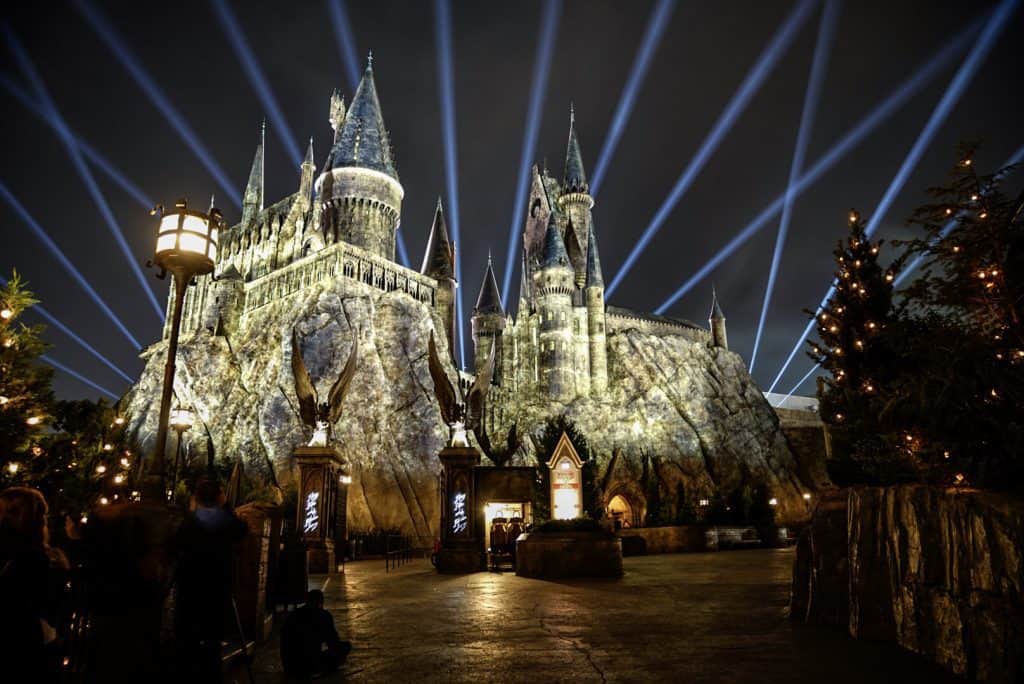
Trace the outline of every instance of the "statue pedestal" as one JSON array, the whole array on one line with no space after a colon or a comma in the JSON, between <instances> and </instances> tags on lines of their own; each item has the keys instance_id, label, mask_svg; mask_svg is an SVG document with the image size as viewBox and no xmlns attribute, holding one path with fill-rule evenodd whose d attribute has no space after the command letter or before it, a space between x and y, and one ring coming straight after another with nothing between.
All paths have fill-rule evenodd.
<instances>
[{"instance_id":1,"label":"statue pedestal","mask_svg":"<svg viewBox=\"0 0 1024 684\"><path fill-rule=\"evenodd\" d=\"M308 572L314 574L328 573L335 569L335 537L340 502L345 503L347 486L340 482L341 477L347 474L346 464L341 454L332 446L317 447L303 446L295 449L292 454L299 468L299 478L296 529L306 549ZM343 519L347 514L342 508L340 514ZM346 526L343 520L340 527L344 531Z\"/></svg>"},{"instance_id":2,"label":"statue pedestal","mask_svg":"<svg viewBox=\"0 0 1024 684\"><path fill-rule=\"evenodd\" d=\"M454 574L480 571L486 567L484 553L482 531L477 529L477 504L474 470L480 463L480 453L473 447L446 447L438 454L443 468L441 480L441 545L437 565L439 572Z\"/></svg>"}]
</instances>

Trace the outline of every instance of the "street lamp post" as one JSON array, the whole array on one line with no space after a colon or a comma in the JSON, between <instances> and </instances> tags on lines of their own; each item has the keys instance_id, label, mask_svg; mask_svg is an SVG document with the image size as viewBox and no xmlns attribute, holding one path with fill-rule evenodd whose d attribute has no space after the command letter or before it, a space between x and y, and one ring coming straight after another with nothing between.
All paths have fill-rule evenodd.
<instances>
[{"instance_id":1,"label":"street lamp post","mask_svg":"<svg viewBox=\"0 0 1024 684\"><path fill-rule=\"evenodd\" d=\"M193 413L189 408L179 407L171 411L170 423L177 435L176 447L171 492L171 497L173 497L179 477L181 457L183 433L193 426Z\"/></svg>"},{"instance_id":2,"label":"street lamp post","mask_svg":"<svg viewBox=\"0 0 1024 684\"><path fill-rule=\"evenodd\" d=\"M147 480L146 497L155 500L165 497L165 450L175 370L175 364L184 298L187 287L194 277L211 273L215 266L219 233L223 227L223 219L219 210L211 206L209 215L189 208L185 199L180 199L170 211L159 205L151 213L160 215L155 255L152 261L160 270L156 277L163 279L169 272L173 277L175 297L172 312L172 322L168 344L152 473Z\"/></svg>"}]
</instances>

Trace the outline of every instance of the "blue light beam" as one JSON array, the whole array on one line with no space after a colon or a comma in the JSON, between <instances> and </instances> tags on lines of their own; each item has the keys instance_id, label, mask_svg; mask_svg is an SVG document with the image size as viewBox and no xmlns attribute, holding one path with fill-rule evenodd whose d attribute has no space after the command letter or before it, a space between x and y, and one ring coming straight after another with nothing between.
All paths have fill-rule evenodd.
<instances>
[{"instance_id":1,"label":"blue light beam","mask_svg":"<svg viewBox=\"0 0 1024 684\"><path fill-rule=\"evenodd\" d=\"M35 304L28 311L38 314L51 325L58 329L84 349L120 376L130 383L135 382L132 378L73 331L66 326L39 304ZM0 275L0 286L6 287L9 281L4 277Z\"/></svg>"},{"instance_id":2,"label":"blue light beam","mask_svg":"<svg viewBox=\"0 0 1024 684\"><path fill-rule=\"evenodd\" d=\"M868 238L872 235L919 161L923 153L932 140L953 107L957 103L979 67L993 46L1019 0L1005 0L990 15L981 34L960 66L889 186L868 222L865 233ZM835 279L825 295L773 381L768 391L772 392L814 328L817 315L835 291Z\"/></svg>"},{"instance_id":3,"label":"blue light beam","mask_svg":"<svg viewBox=\"0 0 1024 684\"><path fill-rule=\"evenodd\" d=\"M354 93L360 80L360 68L354 35L343 0L327 0L327 8L335 34L339 51L351 92Z\"/></svg>"},{"instance_id":4,"label":"blue light beam","mask_svg":"<svg viewBox=\"0 0 1024 684\"><path fill-rule=\"evenodd\" d=\"M980 27L980 22L976 22L963 30L898 87L882 102L834 145L800 178L793 191L798 196L838 163L848 153L915 95L965 49ZM656 313L662 314L700 282L766 225L784 206L786 192L783 192L754 219L728 242L656 309Z\"/></svg>"},{"instance_id":5,"label":"blue light beam","mask_svg":"<svg viewBox=\"0 0 1024 684\"><path fill-rule=\"evenodd\" d=\"M748 369L752 375L754 368L788 232L796 197L793 191L803 169L806 150L816 115L822 84L824 80L841 9L841 0L827 0L823 11L804 100L782 213L777 233L760 315Z\"/></svg>"},{"instance_id":6,"label":"blue light beam","mask_svg":"<svg viewBox=\"0 0 1024 684\"><path fill-rule=\"evenodd\" d=\"M815 5L814 0L800 0L760 55L695 155L676 182L669 194L617 272L606 291L606 296L611 296L632 268L638 258L664 223L669 217L677 204L720 144L794 39Z\"/></svg>"},{"instance_id":7,"label":"blue light beam","mask_svg":"<svg viewBox=\"0 0 1024 684\"><path fill-rule=\"evenodd\" d=\"M507 304L509 300L509 290L516 262L516 253L520 224L523 219L529 186L530 171L539 130L540 116L546 91L554 42L562 9L562 0L549 0L543 4L539 41L537 45L530 97L516 189L516 195L508 241L502 287L502 301Z\"/></svg>"},{"instance_id":8,"label":"blue light beam","mask_svg":"<svg viewBox=\"0 0 1024 684\"><path fill-rule=\"evenodd\" d=\"M119 398L119 396L63 364L57 361L48 355L42 353L40 359L57 370L61 371L82 383L106 395L116 402Z\"/></svg>"},{"instance_id":9,"label":"blue light beam","mask_svg":"<svg viewBox=\"0 0 1024 684\"><path fill-rule=\"evenodd\" d=\"M303 157L295 138L269 83L264 75L257 59L246 39L243 29L226 0L211 0L214 11L249 81L269 115L274 130L296 169L301 165Z\"/></svg>"},{"instance_id":10,"label":"blue light beam","mask_svg":"<svg viewBox=\"0 0 1024 684\"><path fill-rule=\"evenodd\" d=\"M624 88L614 114L612 124L601 150L590 183L590 194L596 197L618 143L625 129L652 58L661 40L662 35L676 6L676 0L658 0L651 14Z\"/></svg>"},{"instance_id":11,"label":"blue light beam","mask_svg":"<svg viewBox=\"0 0 1024 684\"><path fill-rule=\"evenodd\" d=\"M106 18L87 0L74 0L75 6L132 77L139 87L161 113L183 141L192 151L211 175L220 188L222 193L232 201L236 207L241 208L241 195L236 185L231 182L227 175L204 146L196 133L172 104L167 96L152 78Z\"/></svg>"},{"instance_id":12,"label":"blue light beam","mask_svg":"<svg viewBox=\"0 0 1024 684\"><path fill-rule=\"evenodd\" d=\"M148 196L111 162L83 138L69 129L83 155L97 168L104 172L112 181L133 198L147 211L153 207L155 203ZM60 133L60 127L57 119L6 74L0 74L0 84L27 109L52 128L55 132Z\"/></svg>"},{"instance_id":13,"label":"blue light beam","mask_svg":"<svg viewBox=\"0 0 1024 684\"><path fill-rule=\"evenodd\" d=\"M451 5L449 0L435 0L435 31L437 46L437 67L440 86L443 141L444 145L448 222L452 239L456 245L455 258L455 277L457 282L461 282L461 246L459 212L457 146L455 108ZM458 288L456 306L457 311L459 359L461 367L465 368L464 320L462 294L464 288Z\"/></svg>"},{"instance_id":14,"label":"blue light beam","mask_svg":"<svg viewBox=\"0 0 1024 684\"><path fill-rule=\"evenodd\" d=\"M113 213L113 212L78 148L77 141L61 115L41 76L22 45L9 26L3 25L3 32L9 47L24 74L29 79L43 109L51 115L56 125L57 131L74 166L93 201L100 213L108 229L153 308L160 322L164 323L164 309L157 300Z\"/></svg>"},{"instance_id":15,"label":"blue light beam","mask_svg":"<svg viewBox=\"0 0 1024 684\"><path fill-rule=\"evenodd\" d=\"M0 181L0 196L5 200L50 252L60 263L65 270L82 288L88 295L132 344L135 349L141 349L142 346L84 277L15 196L11 193L6 184Z\"/></svg>"}]
</instances>

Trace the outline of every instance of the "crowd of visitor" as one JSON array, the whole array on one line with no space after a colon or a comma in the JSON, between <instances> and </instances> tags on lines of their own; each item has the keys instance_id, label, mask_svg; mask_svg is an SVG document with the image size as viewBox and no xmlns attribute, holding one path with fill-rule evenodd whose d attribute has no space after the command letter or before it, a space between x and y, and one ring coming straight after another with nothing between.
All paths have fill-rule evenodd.
<instances>
[{"instance_id":1,"label":"crowd of visitor","mask_svg":"<svg viewBox=\"0 0 1024 684\"><path fill-rule=\"evenodd\" d=\"M222 651L225 641L239 638L241 630L233 600L233 571L238 543L245 537L248 526L227 507L221 483L209 478L197 482L188 513L159 550L141 535L138 519L126 524L67 515L53 516L42 492L28 487L12 487L0 492L0 654L6 672L19 675L8 681L112 681L114 677L144 675L161 666L164 674L198 683L222 681ZM352 645L339 639L330 613L323 609L323 593L310 591L305 605L289 613L282 627L281 654L285 672L302 678L334 671L342 664ZM162 637L163 605L173 591L173 641ZM70 668L81 676L68 678ZM51 525L59 531L51 536Z\"/></svg>"}]
</instances>

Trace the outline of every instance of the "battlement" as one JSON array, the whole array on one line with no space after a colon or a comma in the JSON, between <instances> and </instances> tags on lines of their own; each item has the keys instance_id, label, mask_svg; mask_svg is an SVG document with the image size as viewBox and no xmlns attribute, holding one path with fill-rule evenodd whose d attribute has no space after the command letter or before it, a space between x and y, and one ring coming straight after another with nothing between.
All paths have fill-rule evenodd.
<instances>
[{"instance_id":1,"label":"battlement","mask_svg":"<svg viewBox=\"0 0 1024 684\"><path fill-rule=\"evenodd\" d=\"M643 332L658 335L673 335L680 336L696 342L710 343L712 340L710 331L687 321L636 311L622 307L608 306L606 312L606 322L609 333L630 329L637 329Z\"/></svg>"},{"instance_id":2,"label":"battlement","mask_svg":"<svg viewBox=\"0 0 1024 684\"><path fill-rule=\"evenodd\" d=\"M437 284L435 280L365 250L339 241L320 251L297 260L286 266L245 284L244 314L259 308L269 303L327 279L345 277L385 292L400 291L430 306L434 306Z\"/></svg>"}]
</instances>

